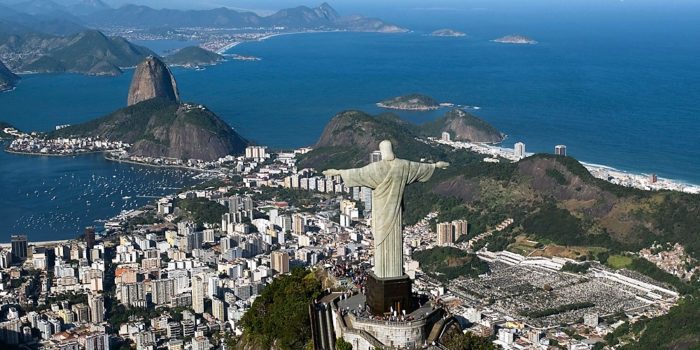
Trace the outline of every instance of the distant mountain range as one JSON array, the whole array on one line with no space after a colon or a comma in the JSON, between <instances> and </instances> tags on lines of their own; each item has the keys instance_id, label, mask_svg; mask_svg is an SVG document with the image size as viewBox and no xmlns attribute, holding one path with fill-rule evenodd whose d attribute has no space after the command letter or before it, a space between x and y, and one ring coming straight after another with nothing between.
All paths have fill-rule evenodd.
<instances>
[{"instance_id":1,"label":"distant mountain range","mask_svg":"<svg viewBox=\"0 0 700 350\"><path fill-rule=\"evenodd\" d=\"M155 53L143 47L135 45L120 37L108 37L96 30L87 30L76 34L65 36L58 36L35 33L28 33L5 36L0 36L0 57L6 57L5 64L15 72L49 73L64 72L78 73L94 75L118 75L122 73L121 67L133 67L146 57Z\"/></svg>"},{"instance_id":2,"label":"distant mountain range","mask_svg":"<svg viewBox=\"0 0 700 350\"><path fill-rule=\"evenodd\" d=\"M372 32L403 32L407 29L386 23L378 19L359 16L340 16L327 2L315 8L303 6L281 10L269 16L261 16L254 13L222 8L207 10L182 10L158 9L137 5L127 5L114 9L99 0L85 0L70 6L65 6L49 0L30 0L9 5L0 3L0 60L14 73L49 73L66 72L96 75L121 75L121 68L134 66L146 57L153 54L150 50L130 43L125 38L104 36L99 30L103 28L125 27L156 31L168 31L173 28L194 27L225 28L273 28L277 31L338 30ZM186 65L214 64L222 58L190 48L168 58L171 64Z\"/></svg>"},{"instance_id":3,"label":"distant mountain range","mask_svg":"<svg viewBox=\"0 0 700 350\"><path fill-rule=\"evenodd\" d=\"M73 6L64 6L50 0L30 0L25 2L9 5L0 5L0 21L17 25L48 34L72 34L87 27L100 28L120 26L125 27L148 28L209 27L224 28L261 27L283 27L289 30L309 29L384 32L401 32L406 30L398 26L386 23L379 19L360 16L341 16L326 2L315 8L303 6L281 10L269 16L261 16L252 12L239 11L223 7L209 10L191 10L157 9L141 5L128 4L118 8L112 8L99 0L85 0ZM2 30L2 23L0 23L0 33Z\"/></svg>"}]
</instances>

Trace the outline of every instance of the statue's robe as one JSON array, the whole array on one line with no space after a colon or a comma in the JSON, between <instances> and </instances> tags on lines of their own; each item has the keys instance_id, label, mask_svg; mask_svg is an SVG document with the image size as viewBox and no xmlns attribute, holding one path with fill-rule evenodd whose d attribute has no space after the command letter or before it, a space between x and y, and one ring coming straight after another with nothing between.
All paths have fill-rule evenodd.
<instances>
[{"instance_id":1,"label":"statue's robe","mask_svg":"<svg viewBox=\"0 0 700 350\"><path fill-rule=\"evenodd\" d=\"M418 181L424 182L429 180L435 169L435 164L420 163L401 159L395 159L390 161L384 160L372 163L362 168L342 170L339 171L345 185L350 187L363 186L373 189L372 204L372 230L374 238L374 272L376 276L382 278L399 277L403 275L402 201L405 185Z\"/></svg>"}]
</instances>

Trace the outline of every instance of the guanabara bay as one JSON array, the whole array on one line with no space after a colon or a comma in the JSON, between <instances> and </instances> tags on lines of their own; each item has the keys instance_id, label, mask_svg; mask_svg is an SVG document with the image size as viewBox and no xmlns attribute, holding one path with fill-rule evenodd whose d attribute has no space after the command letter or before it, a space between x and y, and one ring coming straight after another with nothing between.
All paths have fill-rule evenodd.
<instances>
[{"instance_id":1,"label":"guanabara bay","mask_svg":"<svg viewBox=\"0 0 700 350\"><path fill-rule=\"evenodd\" d=\"M335 1L331 3L305 3L288 0L0 0L0 349L46 350L494 350L700 350L700 118L700 45L700 5L687 1L493 0Z\"/></svg>"}]
</instances>

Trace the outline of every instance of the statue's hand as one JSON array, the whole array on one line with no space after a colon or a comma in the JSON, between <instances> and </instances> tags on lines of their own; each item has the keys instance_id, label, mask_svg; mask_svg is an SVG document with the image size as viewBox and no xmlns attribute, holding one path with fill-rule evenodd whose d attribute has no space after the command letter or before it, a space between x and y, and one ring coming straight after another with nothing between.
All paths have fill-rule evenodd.
<instances>
[{"instance_id":1,"label":"statue's hand","mask_svg":"<svg viewBox=\"0 0 700 350\"><path fill-rule=\"evenodd\" d=\"M340 174L339 170L335 169L328 169L324 171L323 170L323 175L327 177L332 177Z\"/></svg>"},{"instance_id":2,"label":"statue's hand","mask_svg":"<svg viewBox=\"0 0 700 350\"><path fill-rule=\"evenodd\" d=\"M441 169L446 169L450 164L446 162L440 161L436 163L435 162L435 167Z\"/></svg>"}]
</instances>

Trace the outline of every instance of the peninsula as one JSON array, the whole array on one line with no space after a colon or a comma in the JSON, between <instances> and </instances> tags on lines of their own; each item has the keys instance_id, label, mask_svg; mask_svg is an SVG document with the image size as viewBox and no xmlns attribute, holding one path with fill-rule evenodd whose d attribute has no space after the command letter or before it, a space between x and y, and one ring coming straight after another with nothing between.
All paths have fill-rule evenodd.
<instances>
[{"instance_id":1,"label":"peninsula","mask_svg":"<svg viewBox=\"0 0 700 350\"><path fill-rule=\"evenodd\" d=\"M505 135L490 124L482 119L466 112L462 109L454 108L446 113L444 116L433 121L425 123L420 126L421 135L435 137L440 136L444 138L443 133L447 133L450 139L456 141L465 141L477 143L485 143L496 144L501 142L505 139Z\"/></svg>"},{"instance_id":2,"label":"peninsula","mask_svg":"<svg viewBox=\"0 0 700 350\"><path fill-rule=\"evenodd\" d=\"M520 35L508 35L497 39L492 40L492 41L497 43L512 44L522 44L520 45L526 44L533 45L538 43L538 42L528 37Z\"/></svg>"},{"instance_id":3,"label":"peninsula","mask_svg":"<svg viewBox=\"0 0 700 350\"><path fill-rule=\"evenodd\" d=\"M462 37L466 36L466 33L458 31L451 29L445 28L443 29L439 29L434 31L430 34L431 36L440 37Z\"/></svg>"},{"instance_id":4,"label":"peninsula","mask_svg":"<svg viewBox=\"0 0 700 350\"><path fill-rule=\"evenodd\" d=\"M213 161L228 155L241 153L249 143L214 113L201 104L181 103L174 77L165 64L156 57L150 56L136 68L129 92L127 107L118 110L104 117L80 124L68 126L55 131L46 136L17 139L7 149L13 152L31 154L73 155L90 151L106 151L110 153L107 158L128 161L154 163L161 163L178 164L185 160Z\"/></svg>"},{"instance_id":5,"label":"peninsula","mask_svg":"<svg viewBox=\"0 0 700 350\"><path fill-rule=\"evenodd\" d=\"M409 94L388 99L381 101L376 104L379 107L389 109L413 111L422 111L435 110L441 107L439 103L431 97L420 94Z\"/></svg>"}]
</instances>

